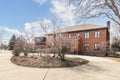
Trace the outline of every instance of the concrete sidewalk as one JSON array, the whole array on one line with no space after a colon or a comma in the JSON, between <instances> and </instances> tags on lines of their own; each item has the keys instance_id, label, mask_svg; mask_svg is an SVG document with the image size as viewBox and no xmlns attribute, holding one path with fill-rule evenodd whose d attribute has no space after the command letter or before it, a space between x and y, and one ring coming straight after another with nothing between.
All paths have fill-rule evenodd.
<instances>
[{"instance_id":1,"label":"concrete sidewalk","mask_svg":"<svg viewBox=\"0 0 120 80\"><path fill-rule=\"evenodd\" d=\"M120 80L120 63L118 62L114 62L116 61L109 60L102 58L87 56L77 56L69 55L67 56L74 57L80 57L86 59L90 61L88 64L76 67L70 68L49 68L51 69L43 68L31 68L23 67L15 65L10 62L11 52L7 52L6 54L9 54L4 56L4 52L3 51L0 55L0 80Z\"/></svg>"}]
</instances>

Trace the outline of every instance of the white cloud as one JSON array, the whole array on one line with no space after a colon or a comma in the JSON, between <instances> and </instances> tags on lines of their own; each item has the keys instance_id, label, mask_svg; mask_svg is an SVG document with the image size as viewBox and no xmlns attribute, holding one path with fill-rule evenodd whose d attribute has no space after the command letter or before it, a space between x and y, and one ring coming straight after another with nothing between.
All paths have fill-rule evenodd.
<instances>
[{"instance_id":1,"label":"white cloud","mask_svg":"<svg viewBox=\"0 0 120 80\"><path fill-rule=\"evenodd\" d=\"M43 22L45 24L51 24L51 21L48 19L44 18L43 20L35 21L34 21L30 23L32 26L33 27L40 27L40 23Z\"/></svg>"},{"instance_id":2,"label":"white cloud","mask_svg":"<svg viewBox=\"0 0 120 80\"><path fill-rule=\"evenodd\" d=\"M46 31L47 29L49 33L51 30L49 29L51 28L47 26L51 24L51 21L48 19L44 18L44 19L38 21L34 21L29 23L25 23L24 25L25 29L25 32L30 33L34 33L35 36L39 36L45 33L44 32L42 29L40 24L43 23L42 25L46 28Z\"/></svg>"},{"instance_id":3,"label":"white cloud","mask_svg":"<svg viewBox=\"0 0 120 80\"><path fill-rule=\"evenodd\" d=\"M75 25L76 24L76 20L77 16L75 15L74 14L75 11L73 11L77 8L72 4L68 6L66 3L68 1L64 0L50 0L50 2L52 6L52 7L49 8L50 12L59 20L63 21L65 25L65 22L67 27L69 23L69 27L71 25ZM32 0L35 2L40 4L41 5L48 1L49 0ZM38 24L33 22L32 25L40 26Z\"/></svg>"},{"instance_id":4,"label":"white cloud","mask_svg":"<svg viewBox=\"0 0 120 80\"><path fill-rule=\"evenodd\" d=\"M34 21L30 23L32 25L30 26L36 27L40 27L39 21Z\"/></svg>"},{"instance_id":5,"label":"white cloud","mask_svg":"<svg viewBox=\"0 0 120 80\"><path fill-rule=\"evenodd\" d=\"M47 0L32 0L35 2L40 4L40 5L44 4Z\"/></svg>"},{"instance_id":6,"label":"white cloud","mask_svg":"<svg viewBox=\"0 0 120 80\"><path fill-rule=\"evenodd\" d=\"M21 35L19 34L23 34L25 33L18 31L20 30L15 29L11 29L7 27L0 26L0 30L14 34Z\"/></svg>"},{"instance_id":7,"label":"white cloud","mask_svg":"<svg viewBox=\"0 0 120 80\"><path fill-rule=\"evenodd\" d=\"M32 27L33 26L29 23L25 23L24 26L25 26L25 30L28 32L31 31Z\"/></svg>"},{"instance_id":8,"label":"white cloud","mask_svg":"<svg viewBox=\"0 0 120 80\"><path fill-rule=\"evenodd\" d=\"M25 35L25 33L24 32L20 32L20 31L16 29L12 29L4 26L0 26L0 32L4 32L1 34L0 35L0 39L2 39L0 42L4 43L5 41L6 45L9 41L9 39L10 39L12 34L15 34L17 36L21 35Z\"/></svg>"},{"instance_id":9,"label":"white cloud","mask_svg":"<svg viewBox=\"0 0 120 80\"><path fill-rule=\"evenodd\" d=\"M74 14L75 6L71 4L69 7L67 6L63 0L52 0L51 3L53 7L51 8L50 9L51 12L57 17L61 19L66 22L72 23L76 22L75 21L76 16Z\"/></svg>"},{"instance_id":10,"label":"white cloud","mask_svg":"<svg viewBox=\"0 0 120 80\"><path fill-rule=\"evenodd\" d=\"M44 18L43 21L43 22L47 24L51 24L51 21L48 19Z\"/></svg>"}]
</instances>

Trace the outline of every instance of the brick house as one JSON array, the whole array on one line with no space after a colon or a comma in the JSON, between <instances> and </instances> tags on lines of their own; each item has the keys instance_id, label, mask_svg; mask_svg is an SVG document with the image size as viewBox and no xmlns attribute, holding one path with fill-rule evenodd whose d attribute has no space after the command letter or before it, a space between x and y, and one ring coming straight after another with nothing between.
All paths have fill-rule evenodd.
<instances>
[{"instance_id":1,"label":"brick house","mask_svg":"<svg viewBox=\"0 0 120 80\"><path fill-rule=\"evenodd\" d=\"M70 43L72 45L71 49L72 48L71 54L72 53L79 54L94 55L105 55L106 51L109 50L110 44L109 45L110 41L110 32L109 34L110 26L110 21L108 21L107 24L107 26L105 27L99 25L89 24L85 24L76 26L66 27L62 29L58 30L65 35L62 36L65 37L66 37L70 39L71 40ZM47 49L49 47L50 43L48 39L47 38L46 36L46 44L44 45ZM49 33L49 37L51 37L54 35L50 34Z\"/></svg>"}]
</instances>

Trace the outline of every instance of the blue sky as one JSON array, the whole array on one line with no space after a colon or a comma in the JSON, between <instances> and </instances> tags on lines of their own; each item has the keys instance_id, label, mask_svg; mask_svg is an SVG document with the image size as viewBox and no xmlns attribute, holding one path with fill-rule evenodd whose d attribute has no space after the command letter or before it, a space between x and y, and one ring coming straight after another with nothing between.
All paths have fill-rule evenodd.
<instances>
[{"instance_id":1,"label":"blue sky","mask_svg":"<svg viewBox=\"0 0 120 80\"><path fill-rule=\"evenodd\" d=\"M76 19L77 19L75 15L72 14L73 9L74 11L74 6L72 5L70 5L70 9L66 10L65 7L65 3L60 0L29 0L0 0L0 30L1 28L6 32L3 34L7 36L3 38L7 39L6 40L7 42L9 38L10 38L12 34L18 34L31 31L32 29L38 27L39 26L38 23L41 19L47 23L50 23L50 19L54 16L61 22L62 22L66 23L63 25L68 26L70 26L79 24L83 24L83 22L76 23L75 20ZM106 26L106 21L110 20L107 18L96 18L94 19L87 20L86 24L87 23L91 23L100 25L105 26Z\"/></svg>"},{"instance_id":2,"label":"blue sky","mask_svg":"<svg viewBox=\"0 0 120 80\"><path fill-rule=\"evenodd\" d=\"M41 5L34 2L31 0L1 0L0 3L0 19L1 17L0 21L0 25L10 27L8 28L18 29L22 31L24 30L24 24L27 22L31 22L35 20L38 20L40 18L49 18L51 14L49 13L49 9L50 5L48 4L39 6Z\"/></svg>"}]
</instances>

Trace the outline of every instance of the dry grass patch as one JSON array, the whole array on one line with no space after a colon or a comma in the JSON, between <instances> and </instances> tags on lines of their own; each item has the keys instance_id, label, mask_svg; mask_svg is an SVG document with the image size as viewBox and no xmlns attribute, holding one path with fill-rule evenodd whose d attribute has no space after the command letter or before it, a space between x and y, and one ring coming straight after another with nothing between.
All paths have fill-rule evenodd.
<instances>
[{"instance_id":1,"label":"dry grass patch","mask_svg":"<svg viewBox=\"0 0 120 80\"><path fill-rule=\"evenodd\" d=\"M41 56L43 57L39 56L33 56L29 57L21 56L15 57L15 56L11 58L11 61L15 64L22 66L29 67L44 68L52 68L67 67L72 67L82 65L87 63L90 61L80 58L72 58L66 57L64 61L59 58L57 58L49 56Z\"/></svg>"},{"instance_id":2,"label":"dry grass patch","mask_svg":"<svg viewBox=\"0 0 120 80\"><path fill-rule=\"evenodd\" d=\"M104 57L107 59L113 60L119 62L120 62L120 58L110 57Z\"/></svg>"}]
</instances>

